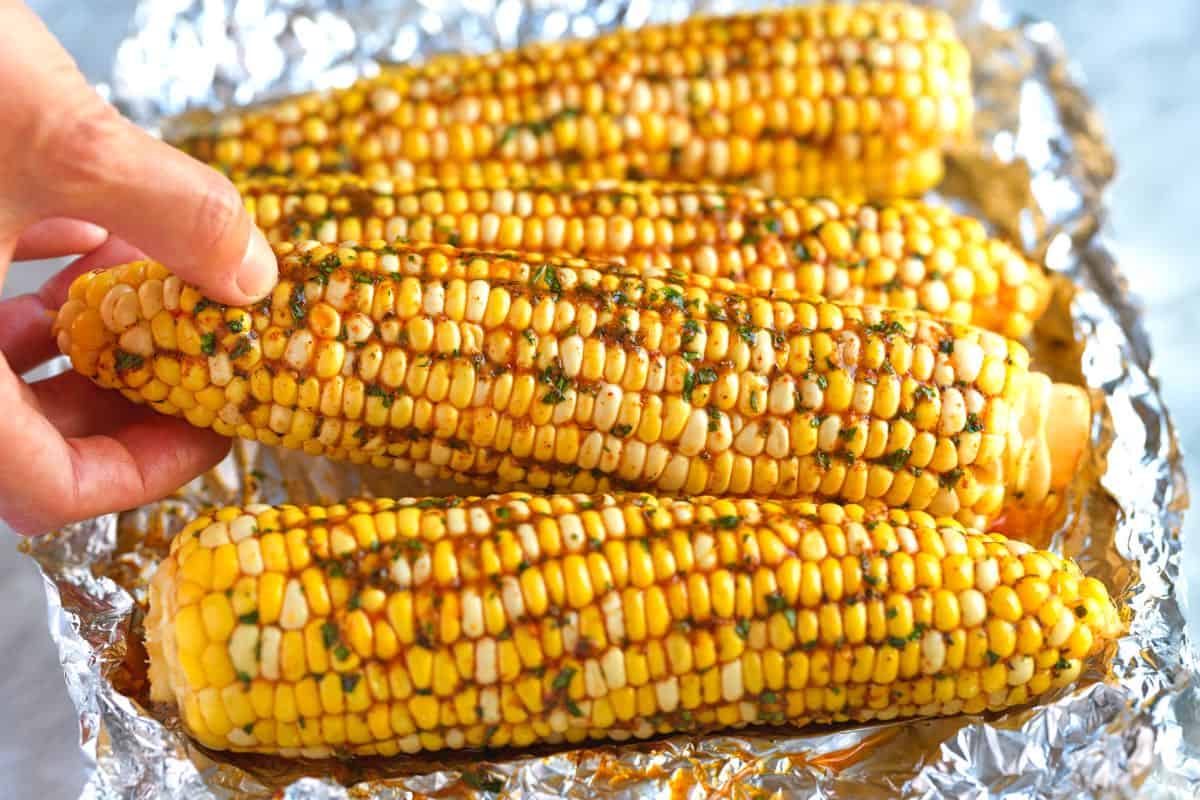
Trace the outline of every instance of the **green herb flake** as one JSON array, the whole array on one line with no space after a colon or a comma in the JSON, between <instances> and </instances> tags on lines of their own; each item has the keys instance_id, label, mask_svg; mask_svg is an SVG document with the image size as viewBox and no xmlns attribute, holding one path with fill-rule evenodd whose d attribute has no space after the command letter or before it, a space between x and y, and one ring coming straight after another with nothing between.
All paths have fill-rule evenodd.
<instances>
[{"instance_id":1,"label":"green herb flake","mask_svg":"<svg viewBox=\"0 0 1200 800\"><path fill-rule=\"evenodd\" d=\"M552 683L552 689L557 692L567 689L572 679L576 672L576 669L572 667L564 667L556 676Z\"/></svg>"},{"instance_id":2,"label":"green herb flake","mask_svg":"<svg viewBox=\"0 0 1200 800\"><path fill-rule=\"evenodd\" d=\"M118 371L123 371L137 369L143 365L145 359L140 355L119 349L115 353L115 366Z\"/></svg>"},{"instance_id":3,"label":"green herb flake","mask_svg":"<svg viewBox=\"0 0 1200 800\"><path fill-rule=\"evenodd\" d=\"M503 790L504 782L502 779L479 772L463 772L461 781L469 787L478 791L493 793L497 793ZM489 733L485 737L485 741L496 732L497 726L493 726L488 729Z\"/></svg>"},{"instance_id":4,"label":"green herb flake","mask_svg":"<svg viewBox=\"0 0 1200 800\"><path fill-rule=\"evenodd\" d=\"M289 306L293 319L297 322L303 321L307 314L307 299L304 288L302 284L296 284L289 298Z\"/></svg>"},{"instance_id":5,"label":"green herb flake","mask_svg":"<svg viewBox=\"0 0 1200 800\"><path fill-rule=\"evenodd\" d=\"M335 623L326 621L321 627L321 633L323 645L327 649L332 648L339 640L339 630Z\"/></svg>"},{"instance_id":6,"label":"green herb flake","mask_svg":"<svg viewBox=\"0 0 1200 800\"><path fill-rule=\"evenodd\" d=\"M900 470L907 462L911 455L911 450L905 449L899 449L884 456L881 460L885 466L894 471Z\"/></svg>"}]
</instances>

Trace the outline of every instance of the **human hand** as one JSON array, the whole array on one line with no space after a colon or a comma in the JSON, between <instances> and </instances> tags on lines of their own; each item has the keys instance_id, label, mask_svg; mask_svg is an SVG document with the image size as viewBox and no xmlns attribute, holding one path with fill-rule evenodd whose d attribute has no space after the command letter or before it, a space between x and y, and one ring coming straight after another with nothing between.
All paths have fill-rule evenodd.
<instances>
[{"instance_id":1,"label":"human hand","mask_svg":"<svg viewBox=\"0 0 1200 800\"><path fill-rule=\"evenodd\" d=\"M167 494L220 459L229 445L223 438L139 406L72 373L28 384L20 376L56 355L49 313L63 303L71 280L83 271L143 258L143 250L217 301L246 305L264 297L276 283L276 263L269 246L245 212L236 190L223 176L136 128L94 93L69 56L22 1L0 0L0 83L5 98L6 122L0 130L0 283L13 262L88 253L34 294L0 301L0 516L21 534L41 533L72 521L145 503Z\"/></svg>"}]
</instances>

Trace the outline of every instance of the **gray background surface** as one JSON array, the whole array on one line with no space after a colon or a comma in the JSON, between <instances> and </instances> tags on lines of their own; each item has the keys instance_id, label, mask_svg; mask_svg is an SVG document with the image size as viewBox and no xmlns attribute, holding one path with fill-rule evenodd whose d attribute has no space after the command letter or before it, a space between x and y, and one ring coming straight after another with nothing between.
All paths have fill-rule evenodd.
<instances>
[{"instance_id":1,"label":"gray background surface","mask_svg":"<svg viewBox=\"0 0 1200 800\"><path fill-rule=\"evenodd\" d=\"M1160 374L1188 459L1189 473L1196 476L1200 448L1200 384L1191 368L1200 326L1200 267L1196 255L1195 218L1200 209L1200 162L1195 155L1200 133L1200 99L1192 87L1200 85L1200 51L1194 44L1200 31L1200 4L1192 0L1045 0L1011 0L1010 5L1057 23L1072 54L1085 71L1114 143L1121 171L1113 193L1114 220L1122 263L1143 298ZM45 601L41 582L31 562L15 552L16 537L0 529L0 788L0 796L49 800L77 797L84 780L84 761L77 745L77 725L45 623ZM92 80L103 80L111 66L113 49L129 22L134 0L29 0ZM49 273L50 265L23 265L12 268L3 291L8 296L35 288ZM1200 560L1200 513L1188 517L1186 564ZM1200 578L1191 579L1189 621L1194 638L1200 630Z\"/></svg>"}]
</instances>

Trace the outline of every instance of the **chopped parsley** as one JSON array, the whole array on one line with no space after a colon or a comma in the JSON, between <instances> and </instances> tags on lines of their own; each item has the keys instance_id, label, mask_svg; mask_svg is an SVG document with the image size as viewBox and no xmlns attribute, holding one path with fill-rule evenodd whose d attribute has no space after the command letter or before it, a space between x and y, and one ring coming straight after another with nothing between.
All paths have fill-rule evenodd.
<instances>
[{"instance_id":1,"label":"chopped parsley","mask_svg":"<svg viewBox=\"0 0 1200 800\"><path fill-rule=\"evenodd\" d=\"M576 672L575 668L571 667L564 667L555 677L552 683L552 689L555 691L562 691L568 688L572 679Z\"/></svg>"},{"instance_id":2,"label":"chopped parsley","mask_svg":"<svg viewBox=\"0 0 1200 800\"><path fill-rule=\"evenodd\" d=\"M540 381L550 386L550 390L540 399L542 403L553 405L563 402L566 398L566 394L570 387L570 382L559 366L551 365L542 370Z\"/></svg>"},{"instance_id":3,"label":"chopped parsley","mask_svg":"<svg viewBox=\"0 0 1200 800\"><path fill-rule=\"evenodd\" d=\"M140 355L123 350L118 349L115 353L115 365L118 371L122 371L136 369L140 368L144 362L144 358Z\"/></svg>"},{"instance_id":4,"label":"chopped parsley","mask_svg":"<svg viewBox=\"0 0 1200 800\"><path fill-rule=\"evenodd\" d=\"M901 469L907 462L911 455L911 450L907 449L899 449L888 454L881 459L885 466L894 471Z\"/></svg>"},{"instance_id":5,"label":"chopped parsley","mask_svg":"<svg viewBox=\"0 0 1200 800\"><path fill-rule=\"evenodd\" d=\"M293 319L297 322L303 321L307 314L307 298L302 284L297 284L293 289L289 301L289 306Z\"/></svg>"}]
</instances>

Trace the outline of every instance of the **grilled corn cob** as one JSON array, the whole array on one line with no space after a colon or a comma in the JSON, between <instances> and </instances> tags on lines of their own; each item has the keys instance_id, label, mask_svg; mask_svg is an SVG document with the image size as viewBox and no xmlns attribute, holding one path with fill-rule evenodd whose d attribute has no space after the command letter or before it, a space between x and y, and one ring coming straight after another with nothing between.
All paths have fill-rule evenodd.
<instances>
[{"instance_id":1,"label":"grilled corn cob","mask_svg":"<svg viewBox=\"0 0 1200 800\"><path fill-rule=\"evenodd\" d=\"M943 174L942 148L969 132L972 112L969 57L946 14L900 2L856 6L828 4L723 18L698 18L670 25L618 31L592 40L537 44L503 54L440 56L421 66L396 65L342 90L295 97L263 108L238 111L199 131L184 120L169 137L190 153L237 176L259 174L307 175L344 171L375 177L434 178L451 185L474 185L499 179L556 181L585 178L749 180L779 194L845 193L890 196L918 194L935 185Z\"/></svg>"},{"instance_id":2,"label":"grilled corn cob","mask_svg":"<svg viewBox=\"0 0 1200 800\"><path fill-rule=\"evenodd\" d=\"M600 182L551 187L496 187L471 190L398 184L390 180L369 181L355 176L324 176L302 181L279 178L254 180L239 186L248 207L272 241L312 238L326 243L400 238L490 249L572 254L622 261L631 271L646 275L671 270L728 278L761 290L786 289L839 302L924 310L944 320L974 323L1014 338L1026 335L1049 301L1050 285L1045 273L1004 242L989 238L980 222L944 208L914 201L897 201L881 206L823 200L781 200L750 189L674 184Z\"/></svg>"},{"instance_id":3,"label":"grilled corn cob","mask_svg":"<svg viewBox=\"0 0 1200 800\"><path fill-rule=\"evenodd\" d=\"M151 585L146 626L153 699L177 704L190 735L211 748L299 756L364 755L636 737L771 723L799 725L978 712L1021 705L1077 679L1084 661L1123 628L1106 588L1066 558L923 514L801 501L659 500L643 495L598 496L509 494L482 498L358 500L331 507L226 508L194 520L173 542Z\"/></svg>"},{"instance_id":4,"label":"grilled corn cob","mask_svg":"<svg viewBox=\"0 0 1200 800\"><path fill-rule=\"evenodd\" d=\"M1028 351L997 334L881 308L768 298L626 275L576 259L470 251L434 244L334 248L312 242L278 244L281 280L269 300L248 309L211 304L159 264L142 262L83 275L75 281L55 323L59 346L79 372L134 399L227 435L433 476L473 476L489 486L597 491L613 486L695 494L789 496L814 493L856 501L870 497L976 523L999 512L1007 491L1035 510L1055 500L1086 442L1090 415L1086 395L1028 370Z\"/></svg>"}]
</instances>

